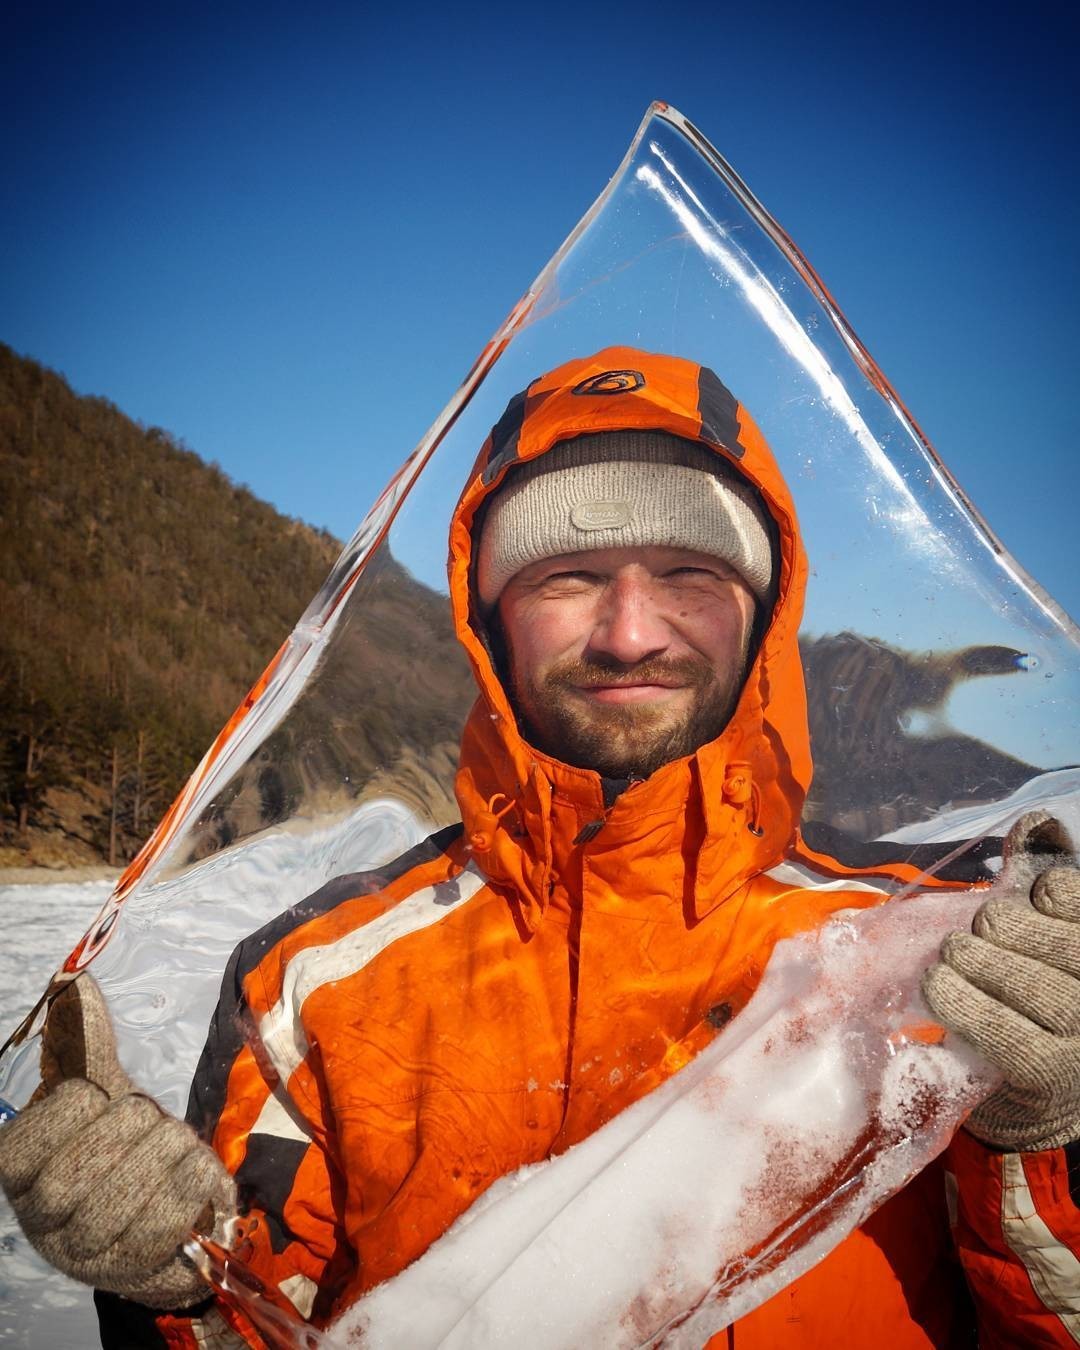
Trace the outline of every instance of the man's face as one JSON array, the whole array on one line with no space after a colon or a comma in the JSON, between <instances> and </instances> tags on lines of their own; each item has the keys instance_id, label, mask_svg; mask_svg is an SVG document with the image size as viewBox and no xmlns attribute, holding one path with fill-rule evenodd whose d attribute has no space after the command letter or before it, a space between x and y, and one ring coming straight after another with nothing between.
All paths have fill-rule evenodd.
<instances>
[{"instance_id":1,"label":"man's face","mask_svg":"<svg viewBox=\"0 0 1080 1350\"><path fill-rule=\"evenodd\" d=\"M509 581L498 602L498 615L508 651L512 697L529 739L541 750L571 764L593 769L610 778L646 777L662 764L690 753L722 731L734 708L745 676L755 607L753 595L742 578L718 558L687 550L659 546L586 551L544 559L520 571Z\"/></svg>"}]
</instances>

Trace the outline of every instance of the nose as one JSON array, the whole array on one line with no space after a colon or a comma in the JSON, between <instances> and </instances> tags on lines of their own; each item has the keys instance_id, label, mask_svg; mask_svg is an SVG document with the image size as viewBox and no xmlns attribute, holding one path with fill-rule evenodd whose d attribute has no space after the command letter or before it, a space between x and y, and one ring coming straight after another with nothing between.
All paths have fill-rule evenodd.
<instances>
[{"instance_id":1,"label":"nose","mask_svg":"<svg viewBox=\"0 0 1080 1350\"><path fill-rule=\"evenodd\" d=\"M597 612L596 621L589 643L589 650L629 665L660 654L668 648L672 634L645 579L623 573L613 576L606 587Z\"/></svg>"}]
</instances>

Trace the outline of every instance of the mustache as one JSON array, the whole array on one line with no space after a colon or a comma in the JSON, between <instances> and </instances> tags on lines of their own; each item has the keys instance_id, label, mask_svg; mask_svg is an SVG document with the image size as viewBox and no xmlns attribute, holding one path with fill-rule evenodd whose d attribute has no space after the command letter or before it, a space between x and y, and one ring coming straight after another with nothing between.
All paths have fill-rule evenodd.
<instances>
[{"instance_id":1,"label":"mustache","mask_svg":"<svg viewBox=\"0 0 1080 1350\"><path fill-rule=\"evenodd\" d=\"M546 688L570 686L580 688L609 687L613 685L629 685L673 682L702 688L714 678L713 668L706 658L689 654L680 657L664 658L647 658L639 662L625 663L605 657L569 658L551 669L544 681Z\"/></svg>"}]
</instances>

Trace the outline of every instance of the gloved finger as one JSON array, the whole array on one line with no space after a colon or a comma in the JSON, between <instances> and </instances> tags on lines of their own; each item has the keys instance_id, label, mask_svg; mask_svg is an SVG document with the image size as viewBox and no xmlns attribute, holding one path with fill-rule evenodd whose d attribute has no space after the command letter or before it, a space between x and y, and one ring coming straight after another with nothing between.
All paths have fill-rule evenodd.
<instances>
[{"instance_id":1,"label":"gloved finger","mask_svg":"<svg viewBox=\"0 0 1080 1350\"><path fill-rule=\"evenodd\" d=\"M1036 1101L1026 1089L1009 1087L1006 1083L973 1110L966 1123L967 1128L980 1139L998 1149L1023 1152L1059 1148L1076 1138L1080 1127L1075 1097L1056 1097L1048 1093Z\"/></svg>"},{"instance_id":2,"label":"gloved finger","mask_svg":"<svg viewBox=\"0 0 1080 1350\"><path fill-rule=\"evenodd\" d=\"M1039 913L1029 905L1017 904L1006 899L990 898L977 912L972 924L972 932L1002 948L1042 962L1080 979L1080 926Z\"/></svg>"},{"instance_id":3,"label":"gloved finger","mask_svg":"<svg viewBox=\"0 0 1080 1350\"><path fill-rule=\"evenodd\" d=\"M204 1197L203 1210L194 1218L190 1227L195 1228L197 1220L201 1222L202 1230L208 1235L220 1235L220 1225L237 1212L237 1192L235 1180L225 1167L216 1153L208 1146L200 1142L199 1146L182 1157L171 1170L170 1186L177 1195L200 1195ZM209 1218L203 1211L211 1210Z\"/></svg>"},{"instance_id":4,"label":"gloved finger","mask_svg":"<svg viewBox=\"0 0 1080 1350\"><path fill-rule=\"evenodd\" d=\"M53 1093L25 1109L14 1120L0 1128L0 1184L14 1204L30 1189L49 1160L85 1131L108 1107L108 1099L101 1089L85 1080L77 1079L60 1085Z\"/></svg>"},{"instance_id":5,"label":"gloved finger","mask_svg":"<svg viewBox=\"0 0 1080 1350\"><path fill-rule=\"evenodd\" d=\"M946 937L941 947L941 959L978 988L1055 1034L1066 1037L1080 1035L1080 981L1046 964L1001 948L972 934L954 933Z\"/></svg>"},{"instance_id":6,"label":"gloved finger","mask_svg":"<svg viewBox=\"0 0 1080 1350\"><path fill-rule=\"evenodd\" d=\"M1032 888L1031 903L1042 914L1068 922L1080 923L1080 866L1059 866L1048 869L1040 874Z\"/></svg>"},{"instance_id":7,"label":"gloved finger","mask_svg":"<svg viewBox=\"0 0 1080 1350\"><path fill-rule=\"evenodd\" d=\"M220 1160L187 1125L163 1114L154 1130L131 1152L124 1173L110 1192L108 1213L96 1213L87 1226L86 1246L117 1243L138 1254L144 1262L164 1262L205 1213L221 1205L231 1213L235 1207L235 1185Z\"/></svg>"},{"instance_id":8,"label":"gloved finger","mask_svg":"<svg viewBox=\"0 0 1080 1350\"><path fill-rule=\"evenodd\" d=\"M124 1233L124 1245L142 1265L156 1265L165 1261L190 1230L193 1219L205 1203L205 1194L179 1194L171 1184L174 1165L186 1154L201 1147L191 1128L161 1112L149 1099L133 1097L154 1111L143 1133L123 1155L121 1163L99 1187L84 1194L67 1225L66 1243L73 1258L81 1259L109 1248Z\"/></svg>"},{"instance_id":9,"label":"gloved finger","mask_svg":"<svg viewBox=\"0 0 1080 1350\"><path fill-rule=\"evenodd\" d=\"M170 1310L182 1309L206 1299L211 1291L190 1261L182 1255L173 1257L163 1265L151 1271L132 1271L127 1246L123 1242L95 1261L84 1281L102 1289L107 1289L135 1302L155 1309Z\"/></svg>"},{"instance_id":10,"label":"gloved finger","mask_svg":"<svg viewBox=\"0 0 1080 1350\"><path fill-rule=\"evenodd\" d=\"M946 963L940 961L925 973L922 983L923 996L935 1016L944 1026L962 1036L985 1058L1000 1069L1011 1085L1028 1090L1041 1100L1050 1096L1059 1083L1073 1081L1080 1072L1080 1048L1075 1041L1058 1037L976 987Z\"/></svg>"},{"instance_id":11,"label":"gloved finger","mask_svg":"<svg viewBox=\"0 0 1080 1350\"><path fill-rule=\"evenodd\" d=\"M106 1204L111 1197L117 1178L123 1176L139 1146L161 1118L161 1112L151 1100L138 1096L129 1096L109 1106L100 1089L82 1080L69 1080L41 1104L48 1106L75 1084L83 1082L108 1107L82 1129L67 1139L41 1167L34 1181L19 1202L17 1211L20 1222L28 1237L53 1232L69 1223L72 1215L89 1196L97 1205Z\"/></svg>"}]
</instances>

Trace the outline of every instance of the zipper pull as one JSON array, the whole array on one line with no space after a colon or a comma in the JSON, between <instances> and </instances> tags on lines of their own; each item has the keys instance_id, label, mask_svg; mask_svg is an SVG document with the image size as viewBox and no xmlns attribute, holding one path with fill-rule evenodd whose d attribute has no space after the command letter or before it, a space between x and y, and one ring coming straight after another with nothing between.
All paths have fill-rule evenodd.
<instances>
[{"instance_id":1,"label":"zipper pull","mask_svg":"<svg viewBox=\"0 0 1080 1350\"><path fill-rule=\"evenodd\" d=\"M573 841L574 846L586 844L596 837L606 822L604 817L586 823Z\"/></svg>"},{"instance_id":2,"label":"zipper pull","mask_svg":"<svg viewBox=\"0 0 1080 1350\"><path fill-rule=\"evenodd\" d=\"M616 783L612 780L605 780L605 807L604 814L599 818L586 824L573 841L573 845L581 845L589 842L596 837L605 824L621 793L638 785L645 780L638 777L632 776L624 782L620 781ZM614 790L609 801L607 800L607 785L614 785Z\"/></svg>"}]
</instances>

